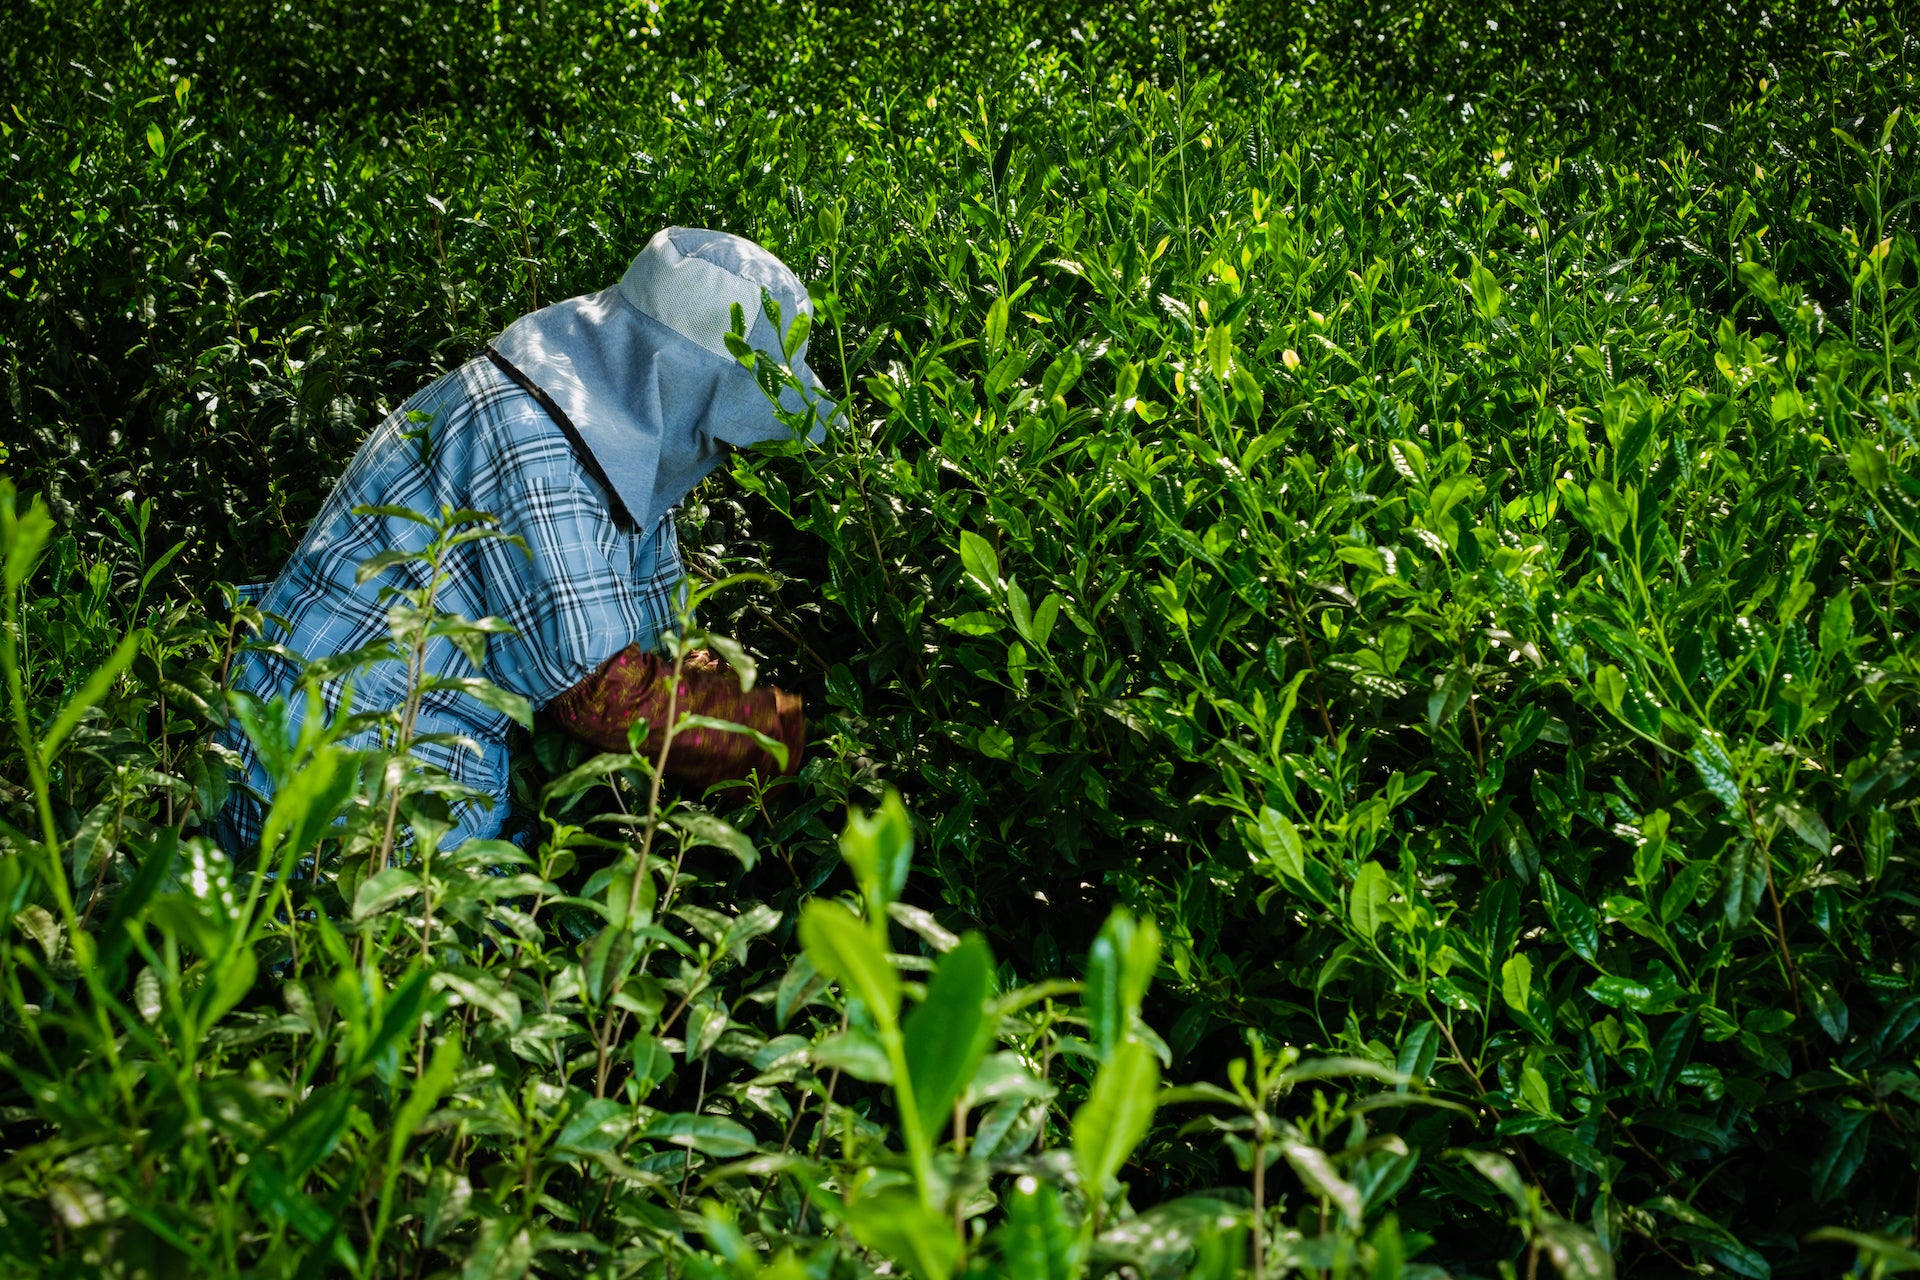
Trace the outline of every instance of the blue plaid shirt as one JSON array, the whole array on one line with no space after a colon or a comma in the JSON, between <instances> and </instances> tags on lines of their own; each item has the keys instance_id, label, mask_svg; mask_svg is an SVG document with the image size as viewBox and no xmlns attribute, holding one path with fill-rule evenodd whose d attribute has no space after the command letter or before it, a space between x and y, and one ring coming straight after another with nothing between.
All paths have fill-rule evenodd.
<instances>
[{"instance_id":1,"label":"blue plaid shirt","mask_svg":"<svg viewBox=\"0 0 1920 1280\"><path fill-rule=\"evenodd\" d=\"M429 674L483 677L540 707L579 682L630 643L651 650L670 621L683 571L671 511L650 529L627 531L616 525L605 493L540 404L484 358L438 378L390 416L367 439L260 605L286 622L264 637L311 661L380 642L388 630L381 586L424 586L425 564L398 565L360 585L354 581L360 562L385 550L423 550L431 535L423 525L402 518L355 513L375 504L435 514L443 507L491 512L532 554L505 540L470 541L451 552L437 608L472 619L497 616L513 626L513 634L490 637L483 669L477 672L447 639L436 639L426 652ZM437 691L424 698L415 733L462 735L480 749L426 742L415 755L494 800L492 806L461 804L449 842L498 834L507 811L509 718L462 694ZM231 727L220 738L242 758L243 776L223 818L222 838L236 854L258 844L262 799L270 803L274 782L250 740ZM233 686L267 699L293 693L299 666L280 654L251 649L235 658ZM351 675L353 712L399 707L407 694L404 662L380 661ZM322 685L326 713L338 713L346 677ZM376 746L371 729L341 742L350 749ZM295 733L305 704L294 699ZM428 431L426 455L414 433Z\"/></svg>"}]
</instances>

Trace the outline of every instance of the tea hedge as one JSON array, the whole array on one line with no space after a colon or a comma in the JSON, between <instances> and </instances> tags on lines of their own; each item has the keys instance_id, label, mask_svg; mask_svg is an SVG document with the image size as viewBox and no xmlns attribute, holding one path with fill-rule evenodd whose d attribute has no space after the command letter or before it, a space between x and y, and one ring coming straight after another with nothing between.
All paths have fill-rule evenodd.
<instances>
[{"instance_id":1,"label":"tea hedge","mask_svg":"<svg viewBox=\"0 0 1920 1280\"><path fill-rule=\"evenodd\" d=\"M7 746L0 748L0 1256L23 1274L1282 1275L1872 1275L1920 1269L1920 992L1915 985L1913 576L1920 571L1913 37L1897 8L1853 4L1434 10L1395 2L1081 7L365 0L292 5L30 1L5 13L4 323ZM405 716L369 707L387 748L359 756L224 693L223 668L259 618L214 585L270 575L371 423L520 312L602 284L664 223L718 226L760 239L809 276L819 309L812 362L848 408L826 450L740 455L679 513L700 602L676 648L740 640L763 678L804 692L816 725L798 787L687 796L659 783L660 742L597 758L529 715L512 842L430 855L449 784L405 762ZM229 864L201 829L226 786L207 731L233 715L272 750L285 786L258 856Z\"/></svg>"}]
</instances>

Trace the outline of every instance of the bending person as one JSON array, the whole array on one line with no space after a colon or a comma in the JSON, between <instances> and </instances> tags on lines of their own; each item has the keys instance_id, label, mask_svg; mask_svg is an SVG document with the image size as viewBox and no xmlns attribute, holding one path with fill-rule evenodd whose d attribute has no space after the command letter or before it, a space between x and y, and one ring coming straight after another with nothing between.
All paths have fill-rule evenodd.
<instances>
[{"instance_id":1,"label":"bending person","mask_svg":"<svg viewBox=\"0 0 1920 1280\"><path fill-rule=\"evenodd\" d=\"M491 638L479 671L444 637L427 650L428 675L479 676L551 710L560 724L607 749L626 750L628 725L647 719L657 743L664 728L672 666L653 652L671 621L684 575L671 511L732 447L790 437L752 376L725 348L734 303L749 319L748 344L777 353L781 341L762 309L763 290L788 318L811 308L805 287L779 259L751 241L712 231L668 227L653 238L614 287L545 308L511 324L483 354L425 387L369 435L260 606L286 623L265 637L310 662L381 642L389 630L381 586L422 586L426 566L402 563L361 583L358 566L381 551L423 549L432 533L401 511L473 510L492 513L527 549L500 538L465 541L450 552L438 604L447 613L504 619L515 631ZM493 802L460 804L450 841L498 834L508 809L508 717L463 694L440 690L426 694L415 722L415 754ZM697 653L684 670L675 708L750 725L786 743L789 773L797 769L805 734L799 698L770 688L744 692L730 671ZM700 785L776 769L773 758L746 735L698 729L675 738L668 771ZM243 776L219 822L221 840L235 855L255 847L275 774L251 740L231 726L221 739L240 756ZM295 735L304 702L292 697L301 669L286 653L252 649L236 658L233 686L262 698L288 697ZM406 695L406 665L383 660L352 674L354 711L398 707ZM338 677L320 686L325 712L337 714L345 681ZM792 370L810 394L820 385L805 363L803 343ZM802 397L788 389L781 407L805 413ZM832 404L815 397L820 423L831 417ZM371 730L342 745L372 745Z\"/></svg>"}]
</instances>

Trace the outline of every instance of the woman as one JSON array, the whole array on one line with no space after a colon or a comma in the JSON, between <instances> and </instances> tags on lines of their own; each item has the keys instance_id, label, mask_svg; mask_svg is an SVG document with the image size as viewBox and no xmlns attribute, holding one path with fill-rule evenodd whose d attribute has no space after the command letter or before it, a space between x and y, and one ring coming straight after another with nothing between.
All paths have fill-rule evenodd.
<instances>
[{"instance_id":1,"label":"woman","mask_svg":"<svg viewBox=\"0 0 1920 1280\"><path fill-rule=\"evenodd\" d=\"M750 241L720 232L671 227L654 236L615 286L534 312L510 325L483 354L421 390L369 436L260 605L277 622L267 637L284 651L253 649L237 658L233 686L264 700L291 695L307 663L380 643L389 632L383 586L423 586L427 567L402 563L360 582L360 564L384 550L421 550L433 534L403 512L480 511L499 517L498 531L519 538L471 540L450 551L436 607L468 618L499 617L514 631L493 637L478 668L448 639L430 642L427 675L481 678L551 709L559 723L607 749L626 751L628 725L646 719L657 742L665 727L671 667L653 651L672 618L683 575L671 510L734 447L791 437L750 373L725 346L735 304L749 323L745 341L758 351L782 350L763 298L787 318L812 311L805 286L778 258ZM507 809L509 717L463 693L440 689L426 695L415 723L415 754L487 799L458 806L449 843L498 834ZM805 732L799 698L768 688L744 694L736 678L700 654L690 663L675 697L676 715L690 711L750 725L786 743L788 772L797 769ZM222 816L222 842L234 853L253 850L282 765L251 738L230 727L223 739L240 756L242 784ZM675 737L668 770L699 784L775 770L774 760L747 735L701 730ZM408 690L405 664L385 659L353 673L352 711L400 706ZM834 406L819 397L801 345L792 370L809 393L784 392L782 408L809 416L810 440L819 441ZM321 685L325 714L339 713L345 677ZM290 698L290 734L298 735L304 700ZM373 746L371 730L344 740L347 747Z\"/></svg>"}]
</instances>

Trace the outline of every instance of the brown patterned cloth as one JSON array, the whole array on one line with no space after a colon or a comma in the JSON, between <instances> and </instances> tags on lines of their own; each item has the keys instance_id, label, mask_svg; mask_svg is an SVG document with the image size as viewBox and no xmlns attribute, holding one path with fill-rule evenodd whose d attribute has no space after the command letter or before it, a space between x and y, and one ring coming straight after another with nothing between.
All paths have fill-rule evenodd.
<instances>
[{"instance_id":1,"label":"brown patterned cloth","mask_svg":"<svg viewBox=\"0 0 1920 1280\"><path fill-rule=\"evenodd\" d=\"M672 661L632 645L605 662L595 673L553 701L548 709L563 728L607 751L627 751L629 726L640 720L650 725L643 752L654 758L666 733ZM787 745L787 774L798 772L806 733L800 696L765 686L744 692L736 675L706 650L687 655L673 709L674 718L691 713L749 726ZM703 788L721 781L743 779L754 769L769 778L781 772L772 756L749 735L696 727L676 733L665 764L669 775Z\"/></svg>"}]
</instances>

